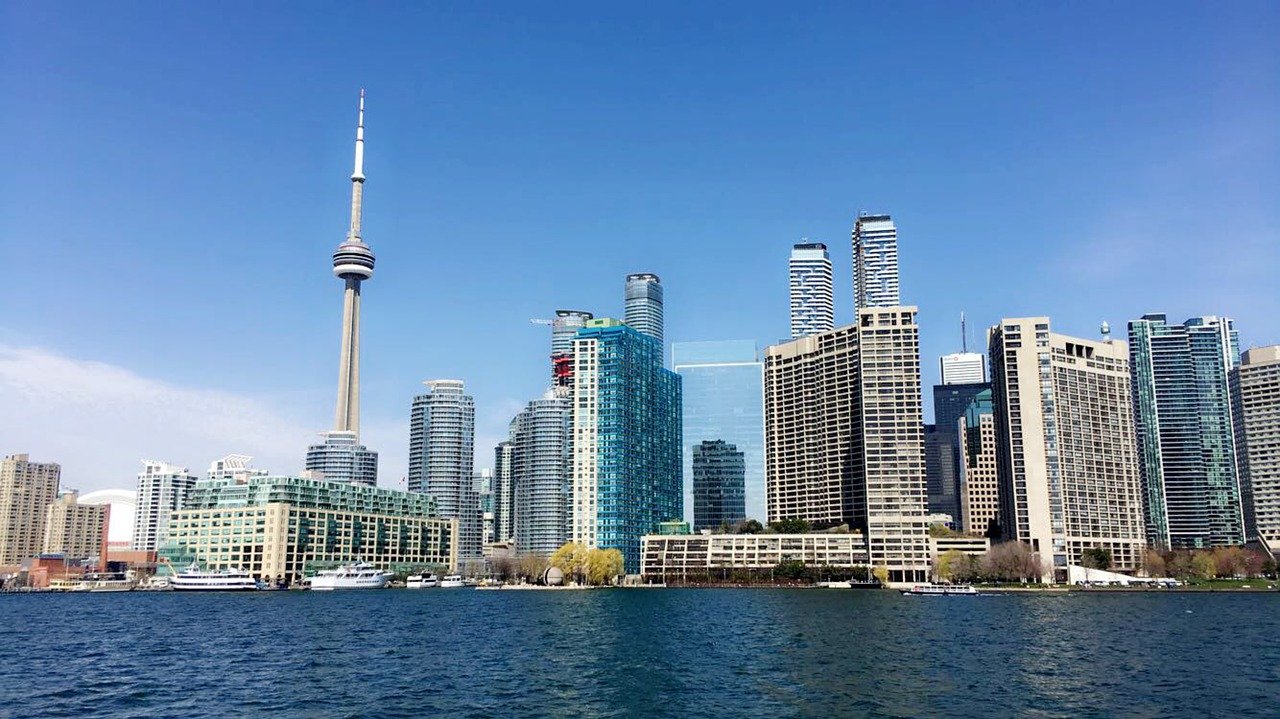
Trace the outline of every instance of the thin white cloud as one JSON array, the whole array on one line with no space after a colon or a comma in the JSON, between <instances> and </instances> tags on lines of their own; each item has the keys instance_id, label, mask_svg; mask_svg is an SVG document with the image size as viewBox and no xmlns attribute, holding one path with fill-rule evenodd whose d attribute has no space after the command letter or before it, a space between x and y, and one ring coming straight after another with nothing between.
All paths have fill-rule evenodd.
<instances>
[{"instance_id":1,"label":"thin white cloud","mask_svg":"<svg viewBox=\"0 0 1280 719\"><path fill-rule=\"evenodd\" d=\"M28 452L34 461L56 461L63 465L62 485L87 491L112 487L133 488L141 458L158 459L184 465L202 476L209 462L233 451L255 456L254 465L282 473L298 471L302 466L306 445L315 438L315 429L292 419L262 401L225 391L183 387L138 375L132 371L106 363L70 358L44 349L0 345L0 453Z\"/></svg>"}]
</instances>

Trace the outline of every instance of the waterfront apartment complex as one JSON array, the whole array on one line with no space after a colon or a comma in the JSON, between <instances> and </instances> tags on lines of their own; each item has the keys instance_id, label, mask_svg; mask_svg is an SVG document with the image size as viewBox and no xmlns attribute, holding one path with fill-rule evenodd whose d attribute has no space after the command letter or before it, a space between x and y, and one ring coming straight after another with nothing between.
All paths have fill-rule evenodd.
<instances>
[{"instance_id":1,"label":"waterfront apartment complex","mask_svg":"<svg viewBox=\"0 0 1280 719\"><path fill-rule=\"evenodd\" d=\"M986 533L999 516L999 488L998 463L991 391L988 389L976 396L959 420L960 448L960 504L959 529L972 533Z\"/></svg>"},{"instance_id":2,"label":"waterfront apartment complex","mask_svg":"<svg viewBox=\"0 0 1280 719\"><path fill-rule=\"evenodd\" d=\"M682 378L682 444L684 488L684 519L695 525L693 494L693 452L702 442L720 440L734 445L743 455L746 517L761 519L765 516L763 372L756 343L751 340L672 343L672 368Z\"/></svg>"},{"instance_id":3,"label":"waterfront apartment complex","mask_svg":"<svg viewBox=\"0 0 1280 719\"><path fill-rule=\"evenodd\" d=\"M141 460L145 468L138 476L136 500L137 504L134 520L133 549L137 551L155 551L166 542L170 514L181 507L186 495L195 485L197 478L186 468L155 460Z\"/></svg>"},{"instance_id":4,"label":"waterfront apartment complex","mask_svg":"<svg viewBox=\"0 0 1280 719\"><path fill-rule=\"evenodd\" d=\"M82 559L100 556L105 548L109 506L78 503L78 492L72 490L64 492L47 507L43 543L43 552L49 554L60 554L70 559Z\"/></svg>"},{"instance_id":5,"label":"waterfront apartment complex","mask_svg":"<svg viewBox=\"0 0 1280 719\"><path fill-rule=\"evenodd\" d=\"M324 478L330 481L346 482L368 486L376 486L378 470L378 453L359 443L358 434L352 431L333 430L322 433L323 440L319 443L309 446L306 454L305 468L315 476Z\"/></svg>"},{"instance_id":6,"label":"waterfront apartment complex","mask_svg":"<svg viewBox=\"0 0 1280 719\"><path fill-rule=\"evenodd\" d=\"M439 517L459 519L459 554L463 559L477 558L482 555L479 501L473 482L475 411L474 399L465 392L464 382L452 379L438 379L424 382L429 391L414 398L411 405L409 455L407 482L408 491L428 494L434 498Z\"/></svg>"},{"instance_id":7,"label":"waterfront apartment complex","mask_svg":"<svg viewBox=\"0 0 1280 719\"><path fill-rule=\"evenodd\" d=\"M719 440L701 442L693 448L692 469L694 531L719 528L723 525L729 526L746 519L744 480L745 466L744 455L735 445Z\"/></svg>"},{"instance_id":8,"label":"waterfront apartment complex","mask_svg":"<svg viewBox=\"0 0 1280 719\"><path fill-rule=\"evenodd\" d=\"M41 553L45 532L46 508L57 498L61 468L58 463L30 463L28 454L15 454L0 460L0 566L15 564Z\"/></svg>"},{"instance_id":9,"label":"waterfront apartment complex","mask_svg":"<svg viewBox=\"0 0 1280 719\"><path fill-rule=\"evenodd\" d=\"M312 478L270 476L251 478L245 483L222 479L200 481L190 493L183 509L172 513L168 546L160 553L176 565L195 559L208 569L243 568L256 577L295 583L315 570L359 560L393 571L409 571L425 568L448 574L458 566L457 521L438 517L432 497L422 494Z\"/></svg>"},{"instance_id":10,"label":"waterfront apartment complex","mask_svg":"<svg viewBox=\"0 0 1280 719\"><path fill-rule=\"evenodd\" d=\"M1067 565L1080 565L1083 550L1098 547L1110 550L1114 567L1123 572L1139 569L1145 545L1137 454L1131 406L1128 349L1124 342L1108 339L1097 341L1052 333L1048 317L1005 319L988 331L1000 481L1000 520L1004 539L1024 541L1038 552L1045 567L1045 578L1065 581Z\"/></svg>"},{"instance_id":11,"label":"waterfront apartment complex","mask_svg":"<svg viewBox=\"0 0 1280 719\"><path fill-rule=\"evenodd\" d=\"M550 389L540 398L532 401L512 420L510 438L510 471L513 496L511 505L513 533L501 541L514 538L517 552L549 555L569 540L571 475L569 450L570 401L559 389Z\"/></svg>"},{"instance_id":12,"label":"waterfront apartment complex","mask_svg":"<svg viewBox=\"0 0 1280 719\"><path fill-rule=\"evenodd\" d=\"M832 266L825 243L805 243L793 245L789 263L790 309L790 330L792 339L828 331L834 328L834 310Z\"/></svg>"},{"instance_id":13,"label":"waterfront apartment complex","mask_svg":"<svg viewBox=\"0 0 1280 719\"><path fill-rule=\"evenodd\" d=\"M765 369L767 520L805 519L820 527L846 524L865 533L871 563L887 567L893 581L921 581L927 578L928 556L923 426L921 412L919 342L915 307L876 307L858 310L855 324L767 348Z\"/></svg>"},{"instance_id":14,"label":"waterfront apartment complex","mask_svg":"<svg viewBox=\"0 0 1280 719\"><path fill-rule=\"evenodd\" d=\"M855 283L855 308L860 309L874 307L891 307L900 305L898 256L896 227L889 215L876 215L861 213L856 221L852 236Z\"/></svg>"},{"instance_id":15,"label":"waterfront apartment complex","mask_svg":"<svg viewBox=\"0 0 1280 719\"><path fill-rule=\"evenodd\" d=\"M1245 350L1239 367L1233 372L1232 390L1237 424L1237 446L1249 539L1262 538L1274 552L1280 549L1280 345Z\"/></svg>"},{"instance_id":16,"label":"waterfront apartment complex","mask_svg":"<svg viewBox=\"0 0 1280 719\"><path fill-rule=\"evenodd\" d=\"M655 338L659 342L660 354L664 336L664 316L663 289L659 276L651 273L637 273L626 276L624 299L624 323L642 334Z\"/></svg>"},{"instance_id":17,"label":"waterfront apartment complex","mask_svg":"<svg viewBox=\"0 0 1280 719\"><path fill-rule=\"evenodd\" d=\"M643 537L643 559L641 573L646 581L670 581L674 582L714 580L727 570L771 570L784 561L800 562L813 567L843 568L864 567L871 565L865 537L859 532L817 532L805 534L712 534L676 535L656 534Z\"/></svg>"},{"instance_id":18,"label":"waterfront apartment complex","mask_svg":"<svg viewBox=\"0 0 1280 719\"><path fill-rule=\"evenodd\" d=\"M589 547L616 548L622 552L627 573L639 572L641 537L656 530L660 522L682 517L680 376L662 367L662 346L658 339L612 319L593 319L579 332L574 343L574 378L571 423L572 461L572 539Z\"/></svg>"},{"instance_id":19,"label":"waterfront apartment complex","mask_svg":"<svg viewBox=\"0 0 1280 719\"><path fill-rule=\"evenodd\" d=\"M1230 319L1210 316L1192 318L1181 324L1170 324L1164 314L1148 314L1129 323L1129 347L1135 421L1141 471L1147 541L1160 548L1200 548L1243 544L1245 535L1236 463L1235 430L1231 407L1230 374L1238 364L1238 336Z\"/></svg>"}]
</instances>

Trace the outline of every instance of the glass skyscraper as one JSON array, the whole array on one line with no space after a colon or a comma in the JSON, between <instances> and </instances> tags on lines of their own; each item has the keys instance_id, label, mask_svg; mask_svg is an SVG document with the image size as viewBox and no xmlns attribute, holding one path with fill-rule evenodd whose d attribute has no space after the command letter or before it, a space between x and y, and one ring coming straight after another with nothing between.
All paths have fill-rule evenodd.
<instances>
[{"instance_id":1,"label":"glass skyscraper","mask_svg":"<svg viewBox=\"0 0 1280 719\"><path fill-rule=\"evenodd\" d=\"M694 524L692 473L693 449L702 442L720 440L733 444L744 456L745 509L747 517L765 521L765 501L763 364L759 359L756 344L751 340L672 343L672 367L683 379L683 454L685 483L684 494L685 520Z\"/></svg>"},{"instance_id":2,"label":"glass skyscraper","mask_svg":"<svg viewBox=\"0 0 1280 719\"><path fill-rule=\"evenodd\" d=\"M659 523L683 516L680 446L681 436L681 376L664 368L660 341L614 319L593 319L580 331L574 342L574 380L571 411L572 479L572 539L589 547L616 548L623 553L627 574L639 573L641 536L657 531Z\"/></svg>"},{"instance_id":3,"label":"glass skyscraper","mask_svg":"<svg viewBox=\"0 0 1280 719\"><path fill-rule=\"evenodd\" d=\"M1231 409L1230 374L1239 365L1238 338L1231 319L1209 316L1192 318L1181 324L1169 324L1165 314L1149 314L1129 323L1130 353L1134 407L1143 485L1144 515L1149 543L1160 547L1195 548L1242 544L1244 536L1240 489L1236 469L1235 429Z\"/></svg>"},{"instance_id":4,"label":"glass skyscraper","mask_svg":"<svg viewBox=\"0 0 1280 719\"><path fill-rule=\"evenodd\" d=\"M409 460L407 483L409 492L425 492L434 498L441 517L459 519L459 537L458 550L461 560L481 557L482 522L479 513L479 499L473 483L475 409L473 398L465 392L462 380L440 379L425 382L430 391L414 398L411 406Z\"/></svg>"},{"instance_id":5,"label":"glass skyscraper","mask_svg":"<svg viewBox=\"0 0 1280 719\"><path fill-rule=\"evenodd\" d=\"M569 540L570 475L569 470L569 401L563 393L553 389L547 391L541 398L531 401L511 423L511 475L514 536L518 552L549 555Z\"/></svg>"},{"instance_id":6,"label":"glass skyscraper","mask_svg":"<svg viewBox=\"0 0 1280 719\"><path fill-rule=\"evenodd\" d=\"M801 243L793 246L789 262L790 326L792 339L828 331L834 328L834 311L832 277L832 268L826 245L821 243Z\"/></svg>"},{"instance_id":7,"label":"glass skyscraper","mask_svg":"<svg viewBox=\"0 0 1280 719\"><path fill-rule=\"evenodd\" d=\"M664 337L664 316L663 289L659 276L651 273L639 273L626 276L624 300L624 323L639 332L652 337L658 340L660 351Z\"/></svg>"},{"instance_id":8,"label":"glass skyscraper","mask_svg":"<svg viewBox=\"0 0 1280 719\"><path fill-rule=\"evenodd\" d=\"M744 470L744 455L733 445L720 440L701 442L693 448L692 468L694 531L717 528L723 525L732 525L745 519Z\"/></svg>"},{"instance_id":9,"label":"glass skyscraper","mask_svg":"<svg viewBox=\"0 0 1280 719\"><path fill-rule=\"evenodd\" d=\"M855 308L884 307L900 305L899 274L896 226L889 215L874 215L863 212L856 221L852 239L854 258L855 290Z\"/></svg>"}]
</instances>

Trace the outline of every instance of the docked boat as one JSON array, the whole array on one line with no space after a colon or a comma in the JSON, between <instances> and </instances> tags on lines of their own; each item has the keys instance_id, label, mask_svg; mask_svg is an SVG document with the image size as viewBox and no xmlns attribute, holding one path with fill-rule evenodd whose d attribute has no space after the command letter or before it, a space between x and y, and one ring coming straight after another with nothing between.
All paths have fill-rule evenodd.
<instances>
[{"instance_id":1,"label":"docked boat","mask_svg":"<svg viewBox=\"0 0 1280 719\"><path fill-rule=\"evenodd\" d=\"M303 580L312 590L379 589L385 588L393 576L392 573L379 570L366 562L358 562L353 564L344 565L335 569L323 570L314 575Z\"/></svg>"},{"instance_id":2,"label":"docked boat","mask_svg":"<svg viewBox=\"0 0 1280 719\"><path fill-rule=\"evenodd\" d=\"M932 596L955 595L977 595L978 591L970 585L964 584L940 584L931 583L927 584L916 585L901 591L905 595L923 595Z\"/></svg>"},{"instance_id":3,"label":"docked boat","mask_svg":"<svg viewBox=\"0 0 1280 719\"><path fill-rule=\"evenodd\" d=\"M411 589L432 588L441 586L438 576L433 573L412 575L407 577L406 588Z\"/></svg>"},{"instance_id":4,"label":"docked boat","mask_svg":"<svg viewBox=\"0 0 1280 719\"><path fill-rule=\"evenodd\" d=\"M259 585L248 572L242 569L202 570L198 564L194 563L185 569L175 574L169 581L169 586L176 591L247 591L259 589Z\"/></svg>"},{"instance_id":5,"label":"docked boat","mask_svg":"<svg viewBox=\"0 0 1280 719\"><path fill-rule=\"evenodd\" d=\"M462 576L454 574L456 575L448 575L444 577L440 584L440 588L460 588L466 586L466 584Z\"/></svg>"}]
</instances>

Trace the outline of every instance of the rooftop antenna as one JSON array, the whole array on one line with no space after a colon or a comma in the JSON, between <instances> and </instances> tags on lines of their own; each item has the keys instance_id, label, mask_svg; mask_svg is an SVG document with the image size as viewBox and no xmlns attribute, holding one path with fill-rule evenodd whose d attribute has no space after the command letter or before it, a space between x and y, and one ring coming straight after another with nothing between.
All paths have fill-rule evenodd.
<instances>
[{"instance_id":1,"label":"rooftop antenna","mask_svg":"<svg viewBox=\"0 0 1280 719\"><path fill-rule=\"evenodd\" d=\"M962 352L967 353L967 334L965 314L962 310L960 318L962 337Z\"/></svg>"}]
</instances>

